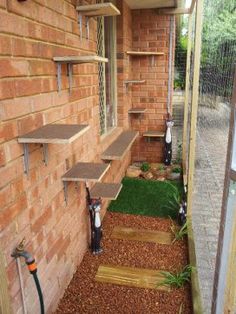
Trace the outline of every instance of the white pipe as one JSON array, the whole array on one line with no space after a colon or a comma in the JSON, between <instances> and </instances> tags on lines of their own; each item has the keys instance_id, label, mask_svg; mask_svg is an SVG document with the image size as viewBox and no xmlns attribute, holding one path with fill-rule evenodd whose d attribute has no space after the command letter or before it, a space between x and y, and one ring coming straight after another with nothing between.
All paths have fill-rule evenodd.
<instances>
[{"instance_id":1,"label":"white pipe","mask_svg":"<svg viewBox=\"0 0 236 314\"><path fill-rule=\"evenodd\" d=\"M16 258L16 260L18 271L20 283L21 293L23 308L23 313L26 314L27 314L27 309L25 296L24 291L24 286L22 274L21 267L20 258Z\"/></svg>"},{"instance_id":2,"label":"white pipe","mask_svg":"<svg viewBox=\"0 0 236 314\"><path fill-rule=\"evenodd\" d=\"M168 88L167 105L167 113L170 114L171 99L172 87L172 65L173 47L173 32L174 22L174 18L172 15L170 18L170 24L169 41L169 57L168 74Z\"/></svg>"}]
</instances>

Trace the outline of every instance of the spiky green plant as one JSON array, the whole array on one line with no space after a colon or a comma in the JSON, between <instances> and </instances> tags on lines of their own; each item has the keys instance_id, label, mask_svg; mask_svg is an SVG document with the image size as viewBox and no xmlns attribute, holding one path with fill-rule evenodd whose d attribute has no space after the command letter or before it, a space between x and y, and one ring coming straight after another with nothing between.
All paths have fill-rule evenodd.
<instances>
[{"instance_id":1,"label":"spiky green plant","mask_svg":"<svg viewBox=\"0 0 236 314\"><path fill-rule=\"evenodd\" d=\"M196 268L190 265L186 265L181 272L174 273L163 271L160 273L163 274L165 278L162 283L158 284L158 286L164 285L168 285L175 288L179 288L183 287L186 283L190 281L191 275L192 273L195 269Z\"/></svg>"},{"instance_id":2,"label":"spiky green plant","mask_svg":"<svg viewBox=\"0 0 236 314\"><path fill-rule=\"evenodd\" d=\"M167 182L167 183L169 186L173 191L172 196L171 194L171 199L168 200L167 204L163 206L163 210L165 208L169 210L176 211L176 213L179 209L181 201L181 194L177 187L172 184Z\"/></svg>"},{"instance_id":3,"label":"spiky green plant","mask_svg":"<svg viewBox=\"0 0 236 314\"><path fill-rule=\"evenodd\" d=\"M174 243L176 241L181 240L185 237L184 236L188 234L188 225L186 220L185 224L180 228L176 227L176 226L171 218L170 218L172 222L171 230L174 235L174 240L171 242Z\"/></svg>"}]
</instances>

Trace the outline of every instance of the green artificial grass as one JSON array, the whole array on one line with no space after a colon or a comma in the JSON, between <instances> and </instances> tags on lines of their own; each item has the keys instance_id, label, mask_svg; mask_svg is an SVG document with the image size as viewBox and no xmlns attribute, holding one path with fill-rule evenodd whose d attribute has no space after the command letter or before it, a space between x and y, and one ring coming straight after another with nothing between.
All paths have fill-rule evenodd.
<instances>
[{"instance_id":1,"label":"green artificial grass","mask_svg":"<svg viewBox=\"0 0 236 314\"><path fill-rule=\"evenodd\" d=\"M130 178L126 177L122 180L123 187L116 201L112 201L109 206L109 211L150 216L166 217L170 216L172 219L176 219L179 207L179 201L180 201L183 189L182 182L174 181L163 181L165 182L147 180Z\"/></svg>"}]
</instances>

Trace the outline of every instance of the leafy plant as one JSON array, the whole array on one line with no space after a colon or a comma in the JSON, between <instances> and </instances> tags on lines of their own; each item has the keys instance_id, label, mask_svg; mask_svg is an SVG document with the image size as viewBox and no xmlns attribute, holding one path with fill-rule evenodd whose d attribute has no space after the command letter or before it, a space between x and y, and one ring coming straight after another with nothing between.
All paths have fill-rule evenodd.
<instances>
[{"instance_id":1,"label":"leafy plant","mask_svg":"<svg viewBox=\"0 0 236 314\"><path fill-rule=\"evenodd\" d=\"M182 143L179 141L177 141L177 152L176 156L175 163L180 164L182 160Z\"/></svg>"},{"instance_id":2,"label":"leafy plant","mask_svg":"<svg viewBox=\"0 0 236 314\"><path fill-rule=\"evenodd\" d=\"M169 186L173 191L172 196L171 194L171 199L168 200L167 204L162 207L165 208L169 210L176 211L176 213L179 209L179 208L181 201L181 194L177 187L172 184L168 182L167 183Z\"/></svg>"},{"instance_id":3,"label":"leafy plant","mask_svg":"<svg viewBox=\"0 0 236 314\"><path fill-rule=\"evenodd\" d=\"M176 227L172 219L170 218L172 222L171 230L174 235L174 240L171 242L174 243L176 241L180 240L184 238L184 236L188 234L188 229L187 220L185 223L181 228Z\"/></svg>"},{"instance_id":4,"label":"leafy plant","mask_svg":"<svg viewBox=\"0 0 236 314\"><path fill-rule=\"evenodd\" d=\"M191 275L192 273L195 269L196 268L190 265L186 265L181 272L174 273L163 271L160 273L163 274L165 278L162 283L158 284L158 286L164 285L168 285L172 287L179 288L180 288L190 281Z\"/></svg>"},{"instance_id":5,"label":"leafy plant","mask_svg":"<svg viewBox=\"0 0 236 314\"><path fill-rule=\"evenodd\" d=\"M160 165L159 167L159 171L164 171L165 170L165 166L164 165Z\"/></svg>"},{"instance_id":6,"label":"leafy plant","mask_svg":"<svg viewBox=\"0 0 236 314\"><path fill-rule=\"evenodd\" d=\"M176 166L178 167L174 167L172 170L172 173L181 173L182 170L180 166Z\"/></svg>"},{"instance_id":7,"label":"leafy plant","mask_svg":"<svg viewBox=\"0 0 236 314\"><path fill-rule=\"evenodd\" d=\"M147 162L143 162L141 166L141 170L144 172L148 172L146 171L150 170L150 164Z\"/></svg>"},{"instance_id":8,"label":"leafy plant","mask_svg":"<svg viewBox=\"0 0 236 314\"><path fill-rule=\"evenodd\" d=\"M179 78L175 78L174 81L174 89L180 88L178 89L184 90L185 84L184 78L180 79Z\"/></svg>"}]
</instances>

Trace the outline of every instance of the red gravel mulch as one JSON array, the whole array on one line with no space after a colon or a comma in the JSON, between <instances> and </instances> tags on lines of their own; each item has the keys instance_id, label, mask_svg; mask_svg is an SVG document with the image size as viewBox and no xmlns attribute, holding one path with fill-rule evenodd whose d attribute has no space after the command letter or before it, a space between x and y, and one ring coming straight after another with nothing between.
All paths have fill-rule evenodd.
<instances>
[{"instance_id":1,"label":"red gravel mulch","mask_svg":"<svg viewBox=\"0 0 236 314\"><path fill-rule=\"evenodd\" d=\"M100 264L145 268L169 271L178 271L188 264L187 240L176 241L173 245L165 245L152 243L133 241L111 239L110 236L114 227L118 225L126 227L131 227L170 232L171 223L169 219L156 218L108 212L105 217L103 223L103 238L102 245L104 252L98 256L94 256L89 252L86 253L83 259L60 302L56 313L75 313L124 314L128 313L143 314L153 313L168 314L178 314L182 303L183 305L182 314L188 314L192 313L191 291L189 283L180 289L172 289L171 292L166 292L150 289L137 288L96 282L94 279Z\"/></svg>"}]
</instances>

